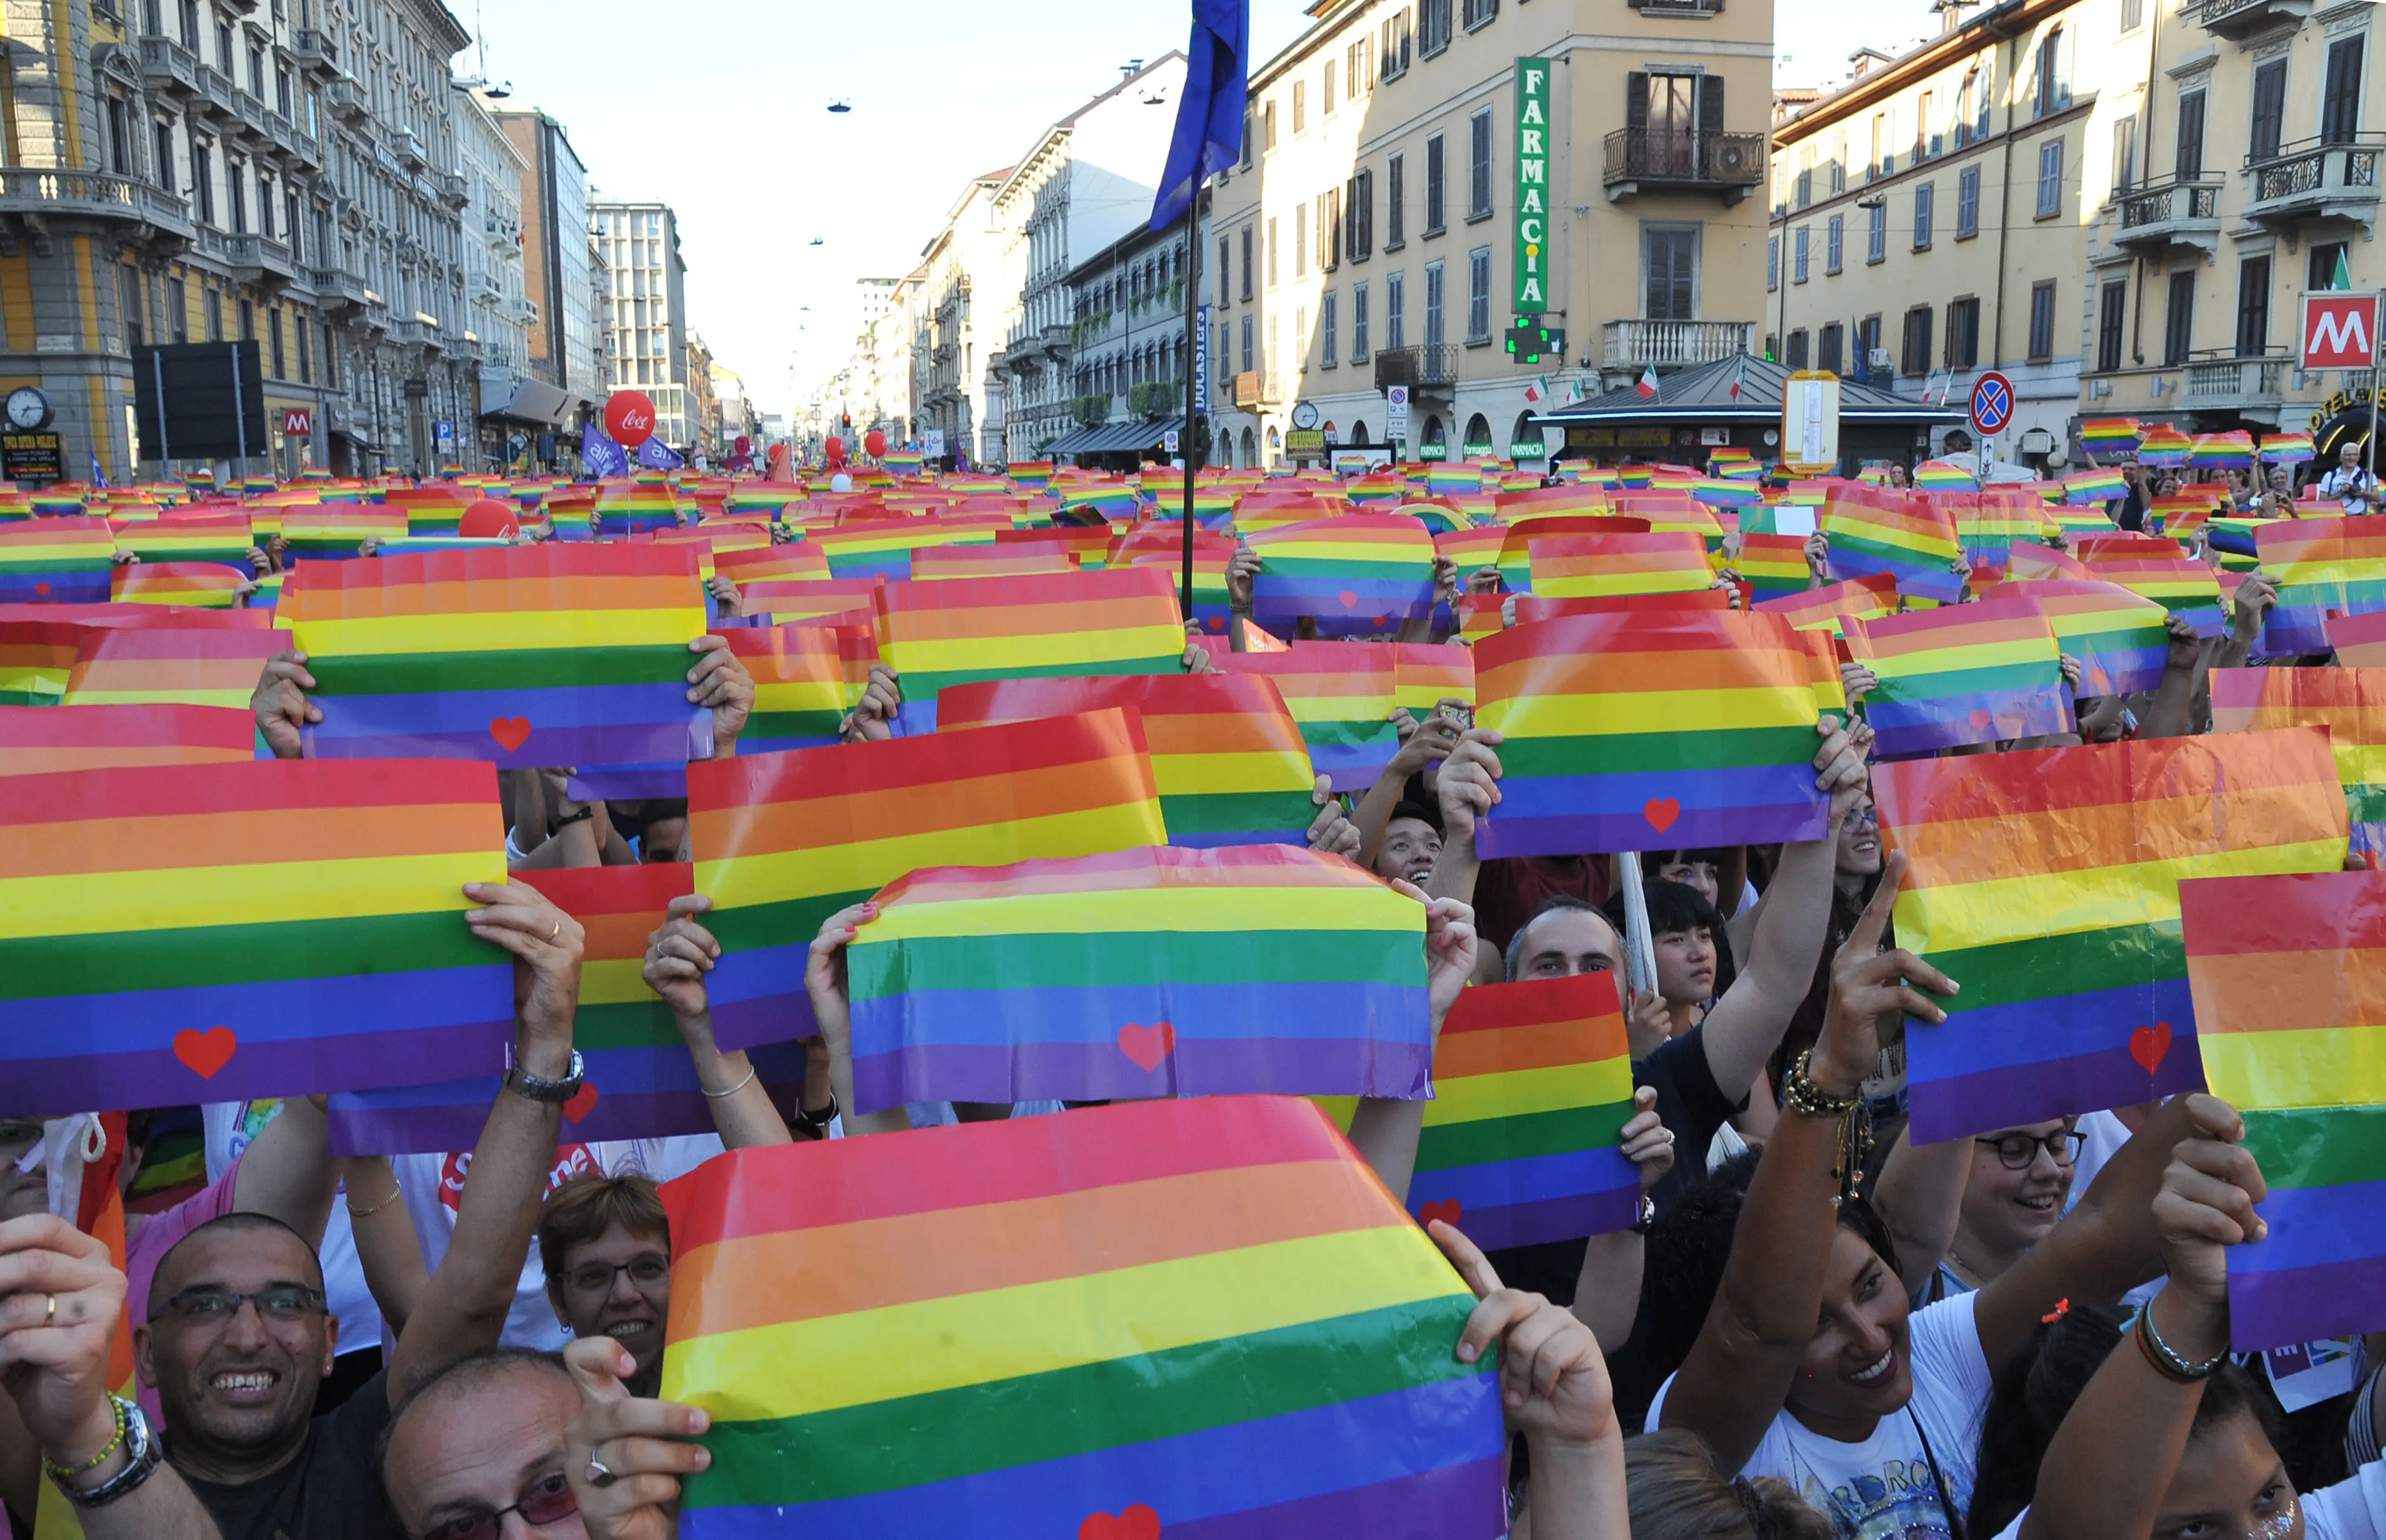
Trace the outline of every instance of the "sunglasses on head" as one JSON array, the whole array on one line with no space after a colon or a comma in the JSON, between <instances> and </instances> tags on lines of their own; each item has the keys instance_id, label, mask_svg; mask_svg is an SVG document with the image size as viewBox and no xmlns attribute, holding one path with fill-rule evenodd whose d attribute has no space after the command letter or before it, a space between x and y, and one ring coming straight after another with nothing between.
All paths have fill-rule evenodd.
<instances>
[{"instance_id":1,"label":"sunglasses on head","mask_svg":"<svg viewBox=\"0 0 2386 1540\"><path fill-rule=\"evenodd\" d=\"M515 1505L500 1509L483 1509L456 1515L407 1540L497 1540L507 1515L519 1513L526 1524L538 1527L556 1522L577 1512L576 1499L563 1472L556 1471L537 1479L521 1494Z\"/></svg>"}]
</instances>

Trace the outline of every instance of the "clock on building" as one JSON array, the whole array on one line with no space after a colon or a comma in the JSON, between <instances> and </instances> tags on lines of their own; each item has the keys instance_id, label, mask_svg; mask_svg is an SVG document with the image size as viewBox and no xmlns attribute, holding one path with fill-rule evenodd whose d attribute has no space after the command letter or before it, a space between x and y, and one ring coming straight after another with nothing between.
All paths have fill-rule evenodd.
<instances>
[{"instance_id":1,"label":"clock on building","mask_svg":"<svg viewBox=\"0 0 2386 1540\"><path fill-rule=\"evenodd\" d=\"M52 419L53 408L45 394L37 388L25 386L11 391L6 397L5 409L7 426L18 431L31 432L45 428Z\"/></svg>"}]
</instances>

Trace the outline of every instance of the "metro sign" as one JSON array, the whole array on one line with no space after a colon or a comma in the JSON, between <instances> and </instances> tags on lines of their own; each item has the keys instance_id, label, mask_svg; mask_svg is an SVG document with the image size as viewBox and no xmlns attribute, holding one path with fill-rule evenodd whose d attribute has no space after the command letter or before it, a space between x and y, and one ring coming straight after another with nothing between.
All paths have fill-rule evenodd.
<instances>
[{"instance_id":1,"label":"metro sign","mask_svg":"<svg viewBox=\"0 0 2386 1540\"><path fill-rule=\"evenodd\" d=\"M285 435L300 436L311 434L312 419L310 409L285 409L283 414L283 431Z\"/></svg>"},{"instance_id":2,"label":"metro sign","mask_svg":"<svg viewBox=\"0 0 2386 1540\"><path fill-rule=\"evenodd\" d=\"M2378 294L2338 292L2304 294L2299 366L2305 370L2370 369L2375 364L2379 335Z\"/></svg>"}]
</instances>

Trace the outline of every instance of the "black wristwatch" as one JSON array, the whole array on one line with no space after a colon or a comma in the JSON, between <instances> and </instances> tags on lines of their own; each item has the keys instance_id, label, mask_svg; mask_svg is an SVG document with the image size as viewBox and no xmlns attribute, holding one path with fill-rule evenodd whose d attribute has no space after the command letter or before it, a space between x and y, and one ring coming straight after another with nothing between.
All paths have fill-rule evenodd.
<instances>
[{"instance_id":1,"label":"black wristwatch","mask_svg":"<svg viewBox=\"0 0 2386 1540\"><path fill-rule=\"evenodd\" d=\"M595 815L595 808L592 803L584 805L579 811L550 820L549 828L550 838L563 829L577 823L592 820Z\"/></svg>"},{"instance_id":2,"label":"black wristwatch","mask_svg":"<svg viewBox=\"0 0 2386 1540\"><path fill-rule=\"evenodd\" d=\"M830 1124L838 1117L839 1108L833 1089L826 1108L816 1112L799 1106L792 1126L796 1129L803 1131L817 1138L826 1138Z\"/></svg>"},{"instance_id":3,"label":"black wristwatch","mask_svg":"<svg viewBox=\"0 0 2386 1540\"><path fill-rule=\"evenodd\" d=\"M584 1072L583 1056L576 1048L571 1055L568 1077L559 1080L534 1075L517 1066L508 1072L506 1083L518 1094L532 1101L548 1104L560 1104L570 1101L581 1089Z\"/></svg>"}]
</instances>

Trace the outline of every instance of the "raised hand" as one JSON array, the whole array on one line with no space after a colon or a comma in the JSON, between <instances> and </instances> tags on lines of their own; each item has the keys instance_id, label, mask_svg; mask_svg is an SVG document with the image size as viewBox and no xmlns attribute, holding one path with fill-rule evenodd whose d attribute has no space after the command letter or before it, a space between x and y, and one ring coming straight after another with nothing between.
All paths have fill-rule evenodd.
<instances>
[{"instance_id":1,"label":"raised hand","mask_svg":"<svg viewBox=\"0 0 2386 1540\"><path fill-rule=\"evenodd\" d=\"M1430 898L1417 886L1400 879L1390 883L1394 890L1425 905L1426 917L1425 950L1428 967L1428 992L1437 1040L1440 1023L1473 974L1477 959L1478 940L1473 908L1452 897Z\"/></svg>"},{"instance_id":2,"label":"raised hand","mask_svg":"<svg viewBox=\"0 0 2386 1540\"><path fill-rule=\"evenodd\" d=\"M1906 865L1905 854L1897 851L1886 858L1877 889L1832 962L1827 1016L1810 1064L1809 1075L1821 1088L1852 1094L1877 1065L1879 1021L1886 1013L1902 1012L1935 1024L1945 1021L1945 1010L1914 986L1948 996L1958 993L1957 983L1903 948L1882 950L1881 945Z\"/></svg>"},{"instance_id":3,"label":"raised hand","mask_svg":"<svg viewBox=\"0 0 2386 1540\"><path fill-rule=\"evenodd\" d=\"M1262 560L1258 554L1246 547L1238 547L1230 557L1224 573L1231 615L1237 617L1249 617L1253 607L1253 580L1261 570Z\"/></svg>"},{"instance_id":4,"label":"raised hand","mask_svg":"<svg viewBox=\"0 0 2386 1540\"><path fill-rule=\"evenodd\" d=\"M2248 573L2239 585L2234 595L2231 637L2249 642L2259 635L2267 616L2277 605L2278 594L2275 580L2258 573Z\"/></svg>"},{"instance_id":5,"label":"raised hand","mask_svg":"<svg viewBox=\"0 0 2386 1540\"><path fill-rule=\"evenodd\" d=\"M2267 1196L2267 1183L2253 1155L2242 1146L2243 1122L2232 1106L2211 1096L2197 1092L2187 1098L2187 1111L2193 1132L2177 1144L2153 1208L2172 1289L2185 1290L2204 1304L2225 1308L2227 1298L2227 1247L2266 1238L2269 1229L2254 1207Z\"/></svg>"},{"instance_id":6,"label":"raised hand","mask_svg":"<svg viewBox=\"0 0 2386 1540\"><path fill-rule=\"evenodd\" d=\"M1849 661L1839 664L1843 694L1851 708L1865 695L1879 687L1877 678L1865 664Z\"/></svg>"},{"instance_id":7,"label":"raised hand","mask_svg":"<svg viewBox=\"0 0 2386 1540\"><path fill-rule=\"evenodd\" d=\"M688 701L710 707L713 720L714 758L727 757L734 754L735 740L747 722L757 696L751 674L730 649L727 638L709 632L690 641L689 649L698 659L688 673Z\"/></svg>"},{"instance_id":8,"label":"raised hand","mask_svg":"<svg viewBox=\"0 0 2386 1540\"><path fill-rule=\"evenodd\" d=\"M697 919L710 910L710 897L693 894L673 898L668 907L665 923L650 935L647 952L642 967L642 979L662 998L684 1031L689 1023L710 1016L706 977L717 962L722 951L715 937Z\"/></svg>"},{"instance_id":9,"label":"raised hand","mask_svg":"<svg viewBox=\"0 0 2386 1540\"><path fill-rule=\"evenodd\" d=\"M719 612L722 617L738 617L741 613L741 596L734 580L718 573L708 582L708 591L717 602Z\"/></svg>"},{"instance_id":10,"label":"raised hand","mask_svg":"<svg viewBox=\"0 0 2386 1540\"><path fill-rule=\"evenodd\" d=\"M533 886L508 883L464 884L463 895L481 908L466 911L465 920L472 933L514 954L518 1061L528 1073L557 1080L568 1073L584 944L584 927Z\"/></svg>"},{"instance_id":11,"label":"raised hand","mask_svg":"<svg viewBox=\"0 0 2386 1540\"><path fill-rule=\"evenodd\" d=\"M1807 537L1802 553L1813 577L1826 582L1829 581L1828 559L1829 551L1827 535L1819 528Z\"/></svg>"},{"instance_id":12,"label":"raised hand","mask_svg":"<svg viewBox=\"0 0 2386 1540\"><path fill-rule=\"evenodd\" d=\"M1477 1246L1454 1227L1436 1220L1426 1229L1477 1294L1478 1304L1464 1327L1455 1351L1460 1361L1473 1364L1495 1345L1499 1352L1503 1411L1511 1429L1533 1440L1581 1446L1620 1437L1611 1387L1598 1342L1590 1331L1569 1311L1535 1294L1502 1287Z\"/></svg>"},{"instance_id":13,"label":"raised hand","mask_svg":"<svg viewBox=\"0 0 2386 1540\"><path fill-rule=\"evenodd\" d=\"M1657 1095L1653 1087L1637 1087L1634 1096L1635 1113L1619 1131L1619 1145L1622 1154L1638 1168L1643 1193L1650 1191L1670 1172L1676 1161L1676 1135L1664 1127L1655 1107Z\"/></svg>"},{"instance_id":14,"label":"raised hand","mask_svg":"<svg viewBox=\"0 0 2386 1540\"><path fill-rule=\"evenodd\" d=\"M839 911L825 920L810 947L805 974L806 990L823 1039L829 1043L832 1057L849 1058L851 1035L845 948L856 937L860 926L876 918L879 909L873 900Z\"/></svg>"},{"instance_id":15,"label":"raised hand","mask_svg":"<svg viewBox=\"0 0 2386 1540\"><path fill-rule=\"evenodd\" d=\"M1444 823L1444 842L1474 838L1476 819L1495 807L1501 799L1498 783L1502 771L1495 747L1504 740L1501 732L1478 727L1463 731L1441 765L1435 780Z\"/></svg>"},{"instance_id":16,"label":"raised hand","mask_svg":"<svg viewBox=\"0 0 2386 1540\"><path fill-rule=\"evenodd\" d=\"M566 1469L588 1540L674 1540L682 1477L709 1469L710 1449L690 1441L710 1430L710 1416L705 1410L673 1402L632 1397L622 1382L636 1368L632 1355L610 1338L592 1335L568 1346L563 1358L580 1393L581 1408L567 1431Z\"/></svg>"},{"instance_id":17,"label":"raised hand","mask_svg":"<svg viewBox=\"0 0 2386 1540\"><path fill-rule=\"evenodd\" d=\"M112 1265L104 1244L53 1215L37 1214L0 1223L0 1386L15 1403L21 1421L40 1449L59 1463L78 1467L99 1453L116 1434L107 1382L107 1361L117 1322L124 1308L126 1277Z\"/></svg>"},{"instance_id":18,"label":"raised hand","mask_svg":"<svg viewBox=\"0 0 2386 1540\"><path fill-rule=\"evenodd\" d=\"M263 739L277 758L295 759L303 757L302 729L322 721L322 712L305 694L318 685L306 668L307 655L292 649L272 655L267 661L252 696L251 708Z\"/></svg>"},{"instance_id":19,"label":"raised hand","mask_svg":"<svg viewBox=\"0 0 2386 1540\"><path fill-rule=\"evenodd\" d=\"M861 699L840 725L840 737L847 742L884 741L892 737L891 722L902 702L899 676L890 665L874 662L870 667L869 681Z\"/></svg>"},{"instance_id":20,"label":"raised hand","mask_svg":"<svg viewBox=\"0 0 2386 1540\"><path fill-rule=\"evenodd\" d=\"M1469 594L1480 595L1496 593L1500 590L1501 580L1498 568L1493 565L1487 565L1476 570L1468 575L1466 587Z\"/></svg>"},{"instance_id":21,"label":"raised hand","mask_svg":"<svg viewBox=\"0 0 2386 1540\"><path fill-rule=\"evenodd\" d=\"M1339 798L1331 792L1329 775L1315 776L1312 790L1312 803L1320 808L1307 833L1307 841L1311 848L1355 859L1363 843L1359 830L1350 819Z\"/></svg>"}]
</instances>

